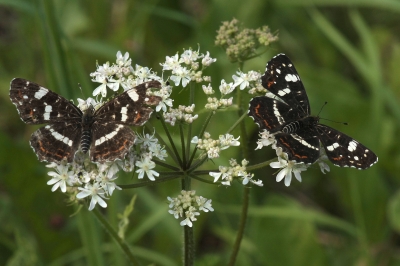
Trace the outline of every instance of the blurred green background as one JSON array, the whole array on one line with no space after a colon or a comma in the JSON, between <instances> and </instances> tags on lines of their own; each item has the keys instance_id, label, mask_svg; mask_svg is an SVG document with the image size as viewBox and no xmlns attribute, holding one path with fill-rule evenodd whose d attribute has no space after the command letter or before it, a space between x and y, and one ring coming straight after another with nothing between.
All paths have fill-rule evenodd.
<instances>
[{"instance_id":1,"label":"blurred green background","mask_svg":"<svg viewBox=\"0 0 400 266\"><path fill-rule=\"evenodd\" d=\"M331 172L323 175L316 165L302 174L303 182L292 181L290 188L275 182L274 169L266 168L256 173L256 178L263 179L264 187L252 187L248 222L237 265L400 265L400 195L399 191L400 149L399 145L400 95L400 2L393 0L328 1L324 0L287 0L265 1L260 0L172 1L100 1L88 0L28 1L0 0L0 265L126 265L126 259L86 209L71 218L76 209L66 204L66 199L59 191L52 193L47 185L47 168L37 160L29 145L29 137L36 127L24 125L8 97L9 84L13 77L21 77L34 81L69 98L83 97L78 88L80 82L86 98L96 86L88 75L96 69L96 63L114 62L116 51L129 52L133 62L161 73L160 63L184 48L200 48L204 54L207 50L218 61L206 70L212 77L215 90L223 78L230 83L238 65L230 64L223 51L214 45L214 39L221 22L237 18L250 29L267 25L281 37L265 54L246 63L244 70L264 71L266 62L276 53L285 53L292 59L305 85L314 115L327 100L321 116L332 120L348 122L349 126L322 121L356 138L379 155L379 163L366 171L331 166ZM105 213L113 225L117 224L116 213L121 213L133 194L138 195L126 237L136 255L147 265L180 265L182 232L179 222L168 213L167 196L176 196L180 191L179 180L165 184L115 193ZM229 188L213 186L193 181L193 187L199 195L212 199L215 212L202 215L194 224L196 240L196 265L226 265L237 229L243 190L242 184L235 183ZM250 165L275 157L274 150L268 148L251 153ZM229 119L214 119L214 132L221 134L237 120L233 111ZM224 152L224 159L209 164L211 169L237 155L239 148ZM247 117L248 128L252 133L251 149L256 148L257 130L251 119ZM176 105L185 103L185 92L174 94ZM123 183L137 182L127 176L120 178Z\"/></svg>"}]
</instances>

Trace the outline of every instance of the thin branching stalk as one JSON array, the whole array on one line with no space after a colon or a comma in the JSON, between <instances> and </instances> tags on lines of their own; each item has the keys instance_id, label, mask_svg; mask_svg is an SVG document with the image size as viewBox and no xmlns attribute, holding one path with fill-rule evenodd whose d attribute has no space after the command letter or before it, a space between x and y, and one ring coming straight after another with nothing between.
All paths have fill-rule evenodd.
<instances>
[{"instance_id":1,"label":"thin branching stalk","mask_svg":"<svg viewBox=\"0 0 400 266\"><path fill-rule=\"evenodd\" d=\"M105 229L110 235L117 243L127 257L129 261L132 265L140 265L126 242L118 236L118 234L105 218L99 211L98 209L94 209L93 212L95 216Z\"/></svg>"}]
</instances>

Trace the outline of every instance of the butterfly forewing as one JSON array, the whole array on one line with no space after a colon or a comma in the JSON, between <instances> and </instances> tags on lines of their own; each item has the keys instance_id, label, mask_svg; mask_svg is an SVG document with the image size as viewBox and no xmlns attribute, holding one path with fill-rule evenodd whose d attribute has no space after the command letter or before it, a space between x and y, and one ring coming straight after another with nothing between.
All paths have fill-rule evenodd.
<instances>
[{"instance_id":1,"label":"butterfly forewing","mask_svg":"<svg viewBox=\"0 0 400 266\"><path fill-rule=\"evenodd\" d=\"M290 122L298 120L300 117L298 112L285 103L265 96L252 98L249 107L249 114L261 128L266 129L272 133L280 130L282 126Z\"/></svg>"},{"instance_id":2,"label":"butterfly forewing","mask_svg":"<svg viewBox=\"0 0 400 266\"><path fill-rule=\"evenodd\" d=\"M261 78L263 87L280 98L290 106L296 109L303 114L303 116L310 114L310 108L308 99L306 92L298 74L292 62L286 55L282 54L278 54L267 63L265 74Z\"/></svg>"},{"instance_id":3,"label":"butterfly forewing","mask_svg":"<svg viewBox=\"0 0 400 266\"><path fill-rule=\"evenodd\" d=\"M33 82L20 78L16 78L12 80L10 88L10 98L14 105L16 106L22 120L28 124L39 124L69 121L80 121L82 114L79 108L78 108L69 101L57 94Z\"/></svg>"},{"instance_id":4,"label":"butterfly forewing","mask_svg":"<svg viewBox=\"0 0 400 266\"><path fill-rule=\"evenodd\" d=\"M147 96L146 92L148 88L161 88L161 83L157 81L150 81L141 84L117 96L112 100L106 103L97 110L95 114L97 121L103 120L109 122L114 121L121 124L139 126L144 124L149 119L153 109L143 106L146 105L153 106L158 104L161 100L161 98L156 96Z\"/></svg>"}]
</instances>

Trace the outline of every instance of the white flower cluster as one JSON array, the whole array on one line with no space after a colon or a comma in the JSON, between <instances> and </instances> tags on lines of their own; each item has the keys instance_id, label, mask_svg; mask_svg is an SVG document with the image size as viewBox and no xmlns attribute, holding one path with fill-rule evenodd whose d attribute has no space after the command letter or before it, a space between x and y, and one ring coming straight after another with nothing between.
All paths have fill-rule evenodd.
<instances>
[{"instance_id":1,"label":"white flower cluster","mask_svg":"<svg viewBox=\"0 0 400 266\"><path fill-rule=\"evenodd\" d=\"M124 91L128 90L138 85L151 80L158 80L162 85L162 89L156 92L148 91L149 94L159 96L163 99L156 108L156 112L162 109L165 111L167 106L172 106L172 101L169 97L171 93L170 87L164 83L161 77L157 76L157 74L147 67L136 65L134 69L131 65L132 61L129 57L129 53L127 51L124 55L118 50L117 55L116 63L111 64L108 62L100 66L98 65L96 71L90 74L92 81L100 84L93 92L93 96L99 96L103 98L107 96L107 88L108 88L116 92L122 87Z\"/></svg>"},{"instance_id":2,"label":"white flower cluster","mask_svg":"<svg viewBox=\"0 0 400 266\"><path fill-rule=\"evenodd\" d=\"M249 93L253 94L257 92L266 92L265 87L264 89L260 82L261 74L255 71L249 71L248 73L244 73L240 71L237 71L237 75L233 75L232 77L234 81L233 87L235 87L239 86L240 90L245 90L243 89L252 87L249 91Z\"/></svg>"},{"instance_id":3,"label":"white flower cluster","mask_svg":"<svg viewBox=\"0 0 400 266\"><path fill-rule=\"evenodd\" d=\"M246 171L246 166L248 165L248 161L244 159L242 160L241 165L238 164L236 160L232 158L229 162L230 166L231 167L219 166L219 172L210 172L209 175L213 177L214 177L214 183L220 180L221 178L221 184L228 186L230 186L235 177L241 181L243 185L247 185L250 182L258 186L263 186L263 184L261 180L254 180L253 178L254 174L251 174Z\"/></svg>"},{"instance_id":4,"label":"white flower cluster","mask_svg":"<svg viewBox=\"0 0 400 266\"><path fill-rule=\"evenodd\" d=\"M198 118L198 115L192 115L195 106L193 103L191 106L187 106L179 105L178 109L170 108L169 107L169 111L164 113L163 115L165 119L165 121L173 126L175 125L176 120L181 121L183 121L187 123L193 123L194 120Z\"/></svg>"},{"instance_id":5,"label":"white flower cluster","mask_svg":"<svg viewBox=\"0 0 400 266\"><path fill-rule=\"evenodd\" d=\"M276 146L276 140L274 135L269 133L266 129L259 134L260 138L257 142L257 146L256 149L261 149L262 147L272 145L271 147L276 150L276 153L278 157L278 161L270 163L271 168L280 168L280 170L276 177L276 181L279 182L283 180L286 186L290 185L292 178L292 174L294 174L296 179L300 182L302 181L301 176L301 172L307 170L308 165L301 163L297 163L293 161L288 160L288 156L286 152L282 152L282 148ZM319 165L322 172L330 170L329 166L324 162L328 159L324 152L324 149L321 145L320 150L321 152L320 157L317 161Z\"/></svg>"},{"instance_id":6,"label":"white flower cluster","mask_svg":"<svg viewBox=\"0 0 400 266\"><path fill-rule=\"evenodd\" d=\"M77 199L82 199L86 197L91 197L89 210L93 209L97 203L102 207L106 209L107 205L104 199L112 195L114 189L120 189L114 182L118 177L117 173L121 169L127 172L133 171L135 165L137 168L138 178L141 179L146 175L150 180L154 181L156 177L160 174L153 170L155 164L152 160L153 156L163 161L167 156L166 151L158 142L154 135L146 134L142 136L136 133L137 137L136 144L140 151L138 154L133 148L127 155L124 160L118 160L114 162L104 163L91 163L87 157L82 153L77 153L72 164L60 164L52 163L46 166L55 169L55 171L51 171L47 174L53 178L46 183L52 186L53 193L59 188L63 193L67 192L76 196Z\"/></svg>"},{"instance_id":7,"label":"white flower cluster","mask_svg":"<svg viewBox=\"0 0 400 266\"><path fill-rule=\"evenodd\" d=\"M167 155L166 150L160 145L154 135L146 134L136 134L137 138L135 144L124 158L113 162L103 163L93 163L89 160L88 156L79 151L75 155L74 161L69 164L62 162L58 164L52 163L46 166L55 169L47 174L52 177L47 184L52 186L52 191L59 189L64 193L71 195L71 200L82 199L87 197L91 198L89 210L93 209L97 203L103 208L107 207L106 199L111 196L115 189L121 189L114 183L120 170L131 172L136 168L140 180L146 175L152 182L160 174L154 170L156 164L152 161L153 157L163 161ZM162 79L148 68L137 65L133 69L128 52L123 55L118 51L116 62L112 64L108 63L98 66L96 71L91 73L92 81L102 83L93 91L93 96L97 96L106 97L108 88L116 92L121 87L125 90L130 89L137 85L150 80L159 80L163 85L159 91L150 92L160 97L164 100L155 108L166 110L167 106L172 106L172 100L168 97L171 93L171 87L163 83ZM78 107L83 113L89 108L98 108L103 104L103 100L98 101L92 98L86 100L78 99Z\"/></svg>"},{"instance_id":8,"label":"white flower cluster","mask_svg":"<svg viewBox=\"0 0 400 266\"><path fill-rule=\"evenodd\" d=\"M151 169L153 169L156 165L152 160L153 156L161 160L166 160L163 158L167 157L166 150L158 143L158 139L154 137L154 133L153 135L148 134L144 134L143 137L138 134L136 144L140 144L139 147L141 156L136 161L135 165L139 168L136 172L138 174L138 179L143 179L145 173L151 181L155 180L154 176L159 176L159 173Z\"/></svg>"},{"instance_id":9,"label":"white flower cluster","mask_svg":"<svg viewBox=\"0 0 400 266\"><path fill-rule=\"evenodd\" d=\"M211 139L211 135L207 132L205 132L203 136L204 136L204 139L199 139L197 136L192 139L191 143L196 144L197 144L197 148L201 150L205 150L207 153L208 158L212 159L213 158L218 158L221 150L224 150L232 146L239 146L240 144L241 143L237 140L241 137L239 137L235 139L232 134L231 136L230 134L220 135L218 140Z\"/></svg>"},{"instance_id":10,"label":"white flower cluster","mask_svg":"<svg viewBox=\"0 0 400 266\"><path fill-rule=\"evenodd\" d=\"M52 185L52 191L54 192L59 188L64 193L68 193L76 196L77 199L81 199L87 197L91 197L89 208L89 211L93 209L97 203L102 207L106 209L107 205L104 199L111 195L115 189L120 189L114 182L117 177L117 173L119 170L117 164L111 163L92 165L87 164L87 162L81 163L84 161L82 153L77 153L75 160L72 164L62 164L50 163L47 167L56 169L55 171L51 171L47 174L53 178L47 182L48 185Z\"/></svg>"},{"instance_id":11,"label":"white flower cluster","mask_svg":"<svg viewBox=\"0 0 400 266\"><path fill-rule=\"evenodd\" d=\"M221 99L217 99L216 97L210 97L207 99L207 103L204 108L211 110L215 110L228 107L232 105L232 101L233 97L227 98L229 99L224 99L224 97L232 92L235 88L232 83L226 83L225 80L221 80L221 84L219 87L219 89L221 93ZM203 85L202 87L205 94L207 95L211 95L215 93L211 86L211 83L207 86Z\"/></svg>"},{"instance_id":12,"label":"white flower cluster","mask_svg":"<svg viewBox=\"0 0 400 266\"><path fill-rule=\"evenodd\" d=\"M186 226L192 227L192 222L197 220L196 216L198 216L201 214L197 211L203 211L205 212L214 211L211 204L212 199L207 199L201 196L196 196L194 190L188 191L182 190L180 195L175 198L167 197L168 201L170 202L169 207L170 208L169 213L173 215L177 219L184 217L180 224L182 226L188 225Z\"/></svg>"},{"instance_id":13,"label":"white flower cluster","mask_svg":"<svg viewBox=\"0 0 400 266\"><path fill-rule=\"evenodd\" d=\"M163 71L167 70L173 72L169 79L174 82L175 86L183 85L181 86L185 88L190 81L194 81L198 83L205 81L211 82L211 76L203 76L203 70L210 65L216 61L216 59L211 58L208 51L205 55L191 49L184 51L181 55L177 54L171 57L167 56L165 63L159 64L163 67ZM200 64L198 61L201 59L202 68L200 69Z\"/></svg>"}]
</instances>

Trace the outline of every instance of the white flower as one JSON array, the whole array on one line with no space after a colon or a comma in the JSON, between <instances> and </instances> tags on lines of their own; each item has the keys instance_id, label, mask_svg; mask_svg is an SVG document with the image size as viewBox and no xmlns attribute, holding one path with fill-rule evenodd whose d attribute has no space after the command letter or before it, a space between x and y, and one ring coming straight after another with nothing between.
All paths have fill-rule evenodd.
<instances>
[{"instance_id":1,"label":"white flower","mask_svg":"<svg viewBox=\"0 0 400 266\"><path fill-rule=\"evenodd\" d=\"M49 185L53 185L52 189L50 190L53 192L59 188L60 186L60 190L64 193L66 192L66 185L71 181L68 179L72 179L74 176L74 172L72 171L68 171L68 166L62 165L57 165L56 168L56 172L51 171L47 174L53 178L46 183Z\"/></svg>"},{"instance_id":2,"label":"white flower","mask_svg":"<svg viewBox=\"0 0 400 266\"><path fill-rule=\"evenodd\" d=\"M214 59L210 57L210 53L207 51L206 55L203 57L202 62L203 66L208 66L213 63L216 62L217 59L214 58Z\"/></svg>"},{"instance_id":3,"label":"white flower","mask_svg":"<svg viewBox=\"0 0 400 266\"><path fill-rule=\"evenodd\" d=\"M175 86L179 86L179 85L182 80L182 86L185 87L191 81L190 72L186 67L177 67L173 72L174 75L171 75L170 80L174 82L175 84Z\"/></svg>"},{"instance_id":4,"label":"white flower","mask_svg":"<svg viewBox=\"0 0 400 266\"><path fill-rule=\"evenodd\" d=\"M150 80L156 80L161 81L161 78L159 77L147 67L139 66L141 65L136 65L134 73L137 77L136 81L137 83L137 85Z\"/></svg>"},{"instance_id":5,"label":"white flower","mask_svg":"<svg viewBox=\"0 0 400 266\"><path fill-rule=\"evenodd\" d=\"M103 199L106 192L105 193L104 189L97 183L92 184L86 184L84 188L78 187L78 189L82 191L75 196L79 199L85 198L86 197L91 196L91 200L89 208L89 210L93 210L96 204L98 203L101 207L106 208L107 204Z\"/></svg>"},{"instance_id":6,"label":"white flower","mask_svg":"<svg viewBox=\"0 0 400 266\"><path fill-rule=\"evenodd\" d=\"M275 136L271 134L266 130L265 129L260 133L259 134L260 138L257 142L257 145L256 150L259 149L260 149L265 146L268 146L272 144L275 144L276 142Z\"/></svg>"},{"instance_id":7,"label":"white flower","mask_svg":"<svg viewBox=\"0 0 400 266\"><path fill-rule=\"evenodd\" d=\"M214 94L214 90L212 88L210 83L209 82L208 86L204 85L202 85L202 88L205 94L208 95Z\"/></svg>"},{"instance_id":8,"label":"white flower","mask_svg":"<svg viewBox=\"0 0 400 266\"><path fill-rule=\"evenodd\" d=\"M138 134L137 135L136 143L134 144L141 144L146 147L148 147L154 145L158 143L158 139L154 137L155 133L155 130L152 135L151 135L147 133L142 135Z\"/></svg>"},{"instance_id":9,"label":"white flower","mask_svg":"<svg viewBox=\"0 0 400 266\"><path fill-rule=\"evenodd\" d=\"M151 181L154 181L155 180L154 176L159 176L159 173L151 169L155 168L156 164L152 161L151 161L149 157L145 157L144 159L136 161L135 165L141 169L136 170L136 173L138 173L138 179L142 179L144 176L145 173Z\"/></svg>"},{"instance_id":10,"label":"white flower","mask_svg":"<svg viewBox=\"0 0 400 266\"><path fill-rule=\"evenodd\" d=\"M209 175L213 177L214 177L214 183L217 182L222 175L222 172L209 172Z\"/></svg>"},{"instance_id":11,"label":"white flower","mask_svg":"<svg viewBox=\"0 0 400 266\"><path fill-rule=\"evenodd\" d=\"M278 173L276 177L276 181L279 182L283 179L285 179L284 184L285 182L285 186L289 186L291 182L293 172L295 176L298 181L301 182L301 174L300 176L301 171L303 171L307 170L307 168L305 164L301 163L297 163L294 161L290 161L286 160L281 157L278 157L278 162L273 162L269 164L273 168L282 168L282 170Z\"/></svg>"},{"instance_id":12,"label":"white flower","mask_svg":"<svg viewBox=\"0 0 400 266\"><path fill-rule=\"evenodd\" d=\"M166 70L174 70L179 67L180 67L179 58L178 54L173 55L175 56L171 56L173 57L166 56L166 60L164 64L161 63L160 65L163 66L163 71Z\"/></svg>"},{"instance_id":13,"label":"white flower","mask_svg":"<svg viewBox=\"0 0 400 266\"><path fill-rule=\"evenodd\" d=\"M125 66L130 66L131 64L131 59L129 59L129 54L130 53L126 52L123 57L122 54L119 50L117 53L117 57L116 61L117 65L127 67Z\"/></svg>"},{"instance_id":14,"label":"white flower","mask_svg":"<svg viewBox=\"0 0 400 266\"><path fill-rule=\"evenodd\" d=\"M318 165L319 164L321 172L324 174L325 174L325 171L330 171L330 169L329 165L327 165L325 161L329 160L328 159L328 158L325 153L325 150L321 147L320 149L321 153L319 159L317 161Z\"/></svg>"},{"instance_id":15,"label":"white flower","mask_svg":"<svg viewBox=\"0 0 400 266\"><path fill-rule=\"evenodd\" d=\"M235 87L232 82L228 84L223 78L221 81L221 86L220 84L219 89L222 95L226 95L232 92L235 88Z\"/></svg>"},{"instance_id":16,"label":"white flower","mask_svg":"<svg viewBox=\"0 0 400 266\"><path fill-rule=\"evenodd\" d=\"M111 196L113 192L115 189L122 190L119 186L116 185L114 181L119 177L116 174L119 170L116 163L113 163L109 168L104 171L105 172L99 170L100 174L95 179L98 184L104 189L107 194L107 195Z\"/></svg>"},{"instance_id":17,"label":"white flower","mask_svg":"<svg viewBox=\"0 0 400 266\"><path fill-rule=\"evenodd\" d=\"M224 135L220 135L219 138L220 143L221 147L221 150L224 150L230 147L231 146L239 146L240 144L241 143L237 140L241 137L239 135L239 137L235 139L233 136L234 135L226 134Z\"/></svg>"},{"instance_id":18,"label":"white flower","mask_svg":"<svg viewBox=\"0 0 400 266\"><path fill-rule=\"evenodd\" d=\"M158 158L159 159L164 161L166 156L168 156L166 150L158 143L151 146L149 146L149 150L152 154L154 156Z\"/></svg>"},{"instance_id":19,"label":"white flower","mask_svg":"<svg viewBox=\"0 0 400 266\"><path fill-rule=\"evenodd\" d=\"M194 63L199 57L203 57L199 55L199 51L194 51L191 49L188 50L185 50L181 55L180 62L182 62L188 65L190 65Z\"/></svg>"},{"instance_id":20,"label":"white flower","mask_svg":"<svg viewBox=\"0 0 400 266\"><path fill-rule=\"evenodd\" d=\"M80 110L84 112L85 111L89 108L91 107L95 107L99 105L101 103L99 102L98 102L94 99L90 97L85 100L79 98L77 99L78 103L78 105L77 105Z\"/></svg>"},{"instance_id":21,"label":"white flower","mask_svg":"<svg viewBox=\"0 0 400 266\"><path fill-rule=\"evenodd\" d=\"M207 199L201 196L200 196L196 198L196 202L199 208L199 210L203 210L204 212L213 211L215 211L214 210L211 205L211 199Z\"/></svg>"},{"instance_id":22,"label":"white flower","mask_svg":"<svg viewBox=\"0 0 400 266\"><path fill-rule=\"evenodd\" d=\"M234 79L234 83L233 87L236 87L240 85L240 90L242 90L249 86L250 85L248 75L240 71L237 71L238 76L234 75L231 77Z\"/></svg>"},{"instance_id":23,"label":"white flower","mask_svg":"<svg viewBox=\"0 0 400 266\"><path fill-rule=\"evenodd\" d=\"M198 219L194 217L200 215L200 213L198 212L196 212L196 208L192 206L190 206L188 211L185 212L186 219L182 220L180 224L182 226L186 225L190 227L192 227L192 221L196 221Z\"/></svg>"},{"instance_id":24,"label":"white flower","mask_svg":"<svg viewBox=\"0 0 400 266\"><path fill-rule=\"evenodd\" d=\"M94 80L91 80L95 82L101 83L93 92L93 96L96 96L101 93L101 94L103 98L106 97L107 93L107 82L108 82L106 77L102 76L96 76Z\"/></svg>"}]
</instances>

